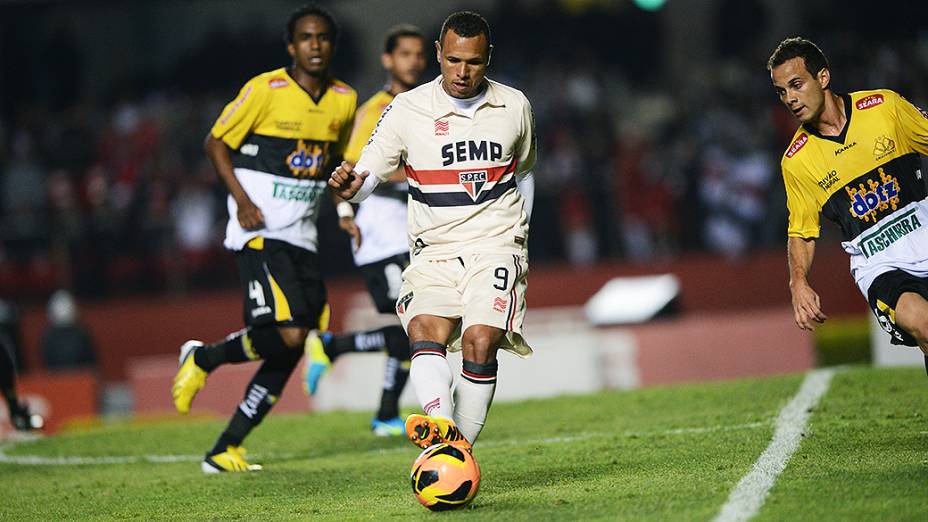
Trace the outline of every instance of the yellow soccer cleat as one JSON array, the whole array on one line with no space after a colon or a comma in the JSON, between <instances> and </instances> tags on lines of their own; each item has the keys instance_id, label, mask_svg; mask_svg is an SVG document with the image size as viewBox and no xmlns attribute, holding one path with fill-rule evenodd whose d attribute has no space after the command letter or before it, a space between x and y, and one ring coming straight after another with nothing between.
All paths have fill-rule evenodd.
<instances>
[{"instance_id":1,"label":"yellow soccer cleat","mask_svg":"<svg viewBox=\"0 0 928 522\"><path fill-rule=\"evenodd\" d=\"M408 438L417 446L424 449L436 444L447 443L471 452L472 445L460 432L454 422L450 419L419 414L413 414L406 418L405 428Z\"/></svg>"},{"instance_id":2,"label":"yellow soccer cleat","mask_svg":"<svg viewBox=\"0 0 928 522\"><path fill-rule=\"evenodd\" d=\"M172 390L172 395L175 407L180 414L188 414L193 399L196 395L205 385L208 372L196 365L193 355L196 349L204 345L201 341L189 340L181 346L179 359L180 367L174 379Z\"/></svg>"},{"instance_id":3,"label":"yellow soccer cleat","mask_svg":"<svg viewBox=\"0 0 928 522\"><path fill-rule=\"evenodd\" d=\"M210 474L226 472L240 472L259 471L263 469L261 465L253 464L249 464L245 459L246 450L239 446L228 445L225 452L214 455L210 455L205 458L201 464L201 470L205 473Z\"/></svg>"},{"instance_id":4,"label":"yellow soccer cleat","mask_svg":"<svg viewBox=\"0 0 928 522\"><path fill-rule=\"evenodd\" d=\"M328 372L332 365L331 361L325 350L326 345L331 343L333 339L333 335L327 332L319 333L315 331L311 331L306 340L304 347L306 358L304 375L303 376L303 389L306 394L311 396L315 395L318 389L319 383L323 375Z\"/></svg>"}]
</instances>

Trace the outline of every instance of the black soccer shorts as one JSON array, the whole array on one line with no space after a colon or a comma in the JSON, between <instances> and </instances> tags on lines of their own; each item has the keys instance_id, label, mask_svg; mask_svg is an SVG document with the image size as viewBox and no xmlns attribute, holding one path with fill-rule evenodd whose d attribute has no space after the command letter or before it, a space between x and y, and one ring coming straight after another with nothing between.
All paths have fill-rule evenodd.
<instances>
[{"instance_id":1,"label":"black soccer shorts","mask_svg":"<svg viewBox=\"0 0 928 522\"><path fill-rule=\"evenodd\" d=\"M364 277L368 289L378 311L383 314L396 315L395 307L402 281L402 273L409 264L409 254L400 254L372 263L363 265L359 267Z\"/></svg>"},{"instance_id":2,"label":"black soccer shorts","mask_svg":"<svg viewBox=\"0 0 928 522\"><path fill-rule=\"evenodd\" d=\"M872 283L868 291L868 301L871 309L878 320L882 329L891 335L891 343L897 345L918 346L917 342L913 336L895 324L895 311L900 295L906 292L914 292L928 300L928 280L917 277L901 270L895 270L879 275Z\"/></svg>"},{"instance_id":3,"label":"black soccer shorts","mask_svg":"<svg viewBox=\"0 0 928 522\"><path fill-rule=\"evenodd\" d=\"M262 326L272 324L313 328L325 328L321 321L327 302L327 294L322 278L317 254L282 241L258 238L249 242L235 257L244 294L244 323L249 326Z\"/></svg>"}]
</instances>

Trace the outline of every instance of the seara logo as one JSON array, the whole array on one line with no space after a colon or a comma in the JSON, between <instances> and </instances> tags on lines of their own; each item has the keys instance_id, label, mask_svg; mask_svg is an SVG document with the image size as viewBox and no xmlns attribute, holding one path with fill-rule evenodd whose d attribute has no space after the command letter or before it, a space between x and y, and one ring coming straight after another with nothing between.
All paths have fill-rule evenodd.
<instances>
[{"instance_id":1,"label":"seara logo","mask_svg":"<svg viewBox=\"0 0 928 522\"><path fill-rule=\"evenodd\" d=\"M872 180L866 180L868 188L861 182L858 188L844 187L850 199L849 212L855 217L864 221L876 222L878 213L891 209L895 211L899 204L899 185L895 177L886 174L883 168L879 168L880 181Z\"/></svg>"},{"instance_id":2,"label":"seara logo","mask_svg":"<svg viewBox=\"0 0 928 522\"><path fill-rule=\"evenodd\" d=\"M808 135L802 132L797 138L790 146L786 153L786 157L790 158L794 156L808 141Z\"/></svg>"},{"instance_id":3,"label":"seara logo","mask_svg":"<svg viewBox=\"0 0 928 522\"><path fill-rule=\"evenodd\" d=\"M860 99L856 103L856 108L859 110L863 110L868 109L881 104L884 102L884 96L881 94L873 94Z\"/></svg>"}]
</instances>

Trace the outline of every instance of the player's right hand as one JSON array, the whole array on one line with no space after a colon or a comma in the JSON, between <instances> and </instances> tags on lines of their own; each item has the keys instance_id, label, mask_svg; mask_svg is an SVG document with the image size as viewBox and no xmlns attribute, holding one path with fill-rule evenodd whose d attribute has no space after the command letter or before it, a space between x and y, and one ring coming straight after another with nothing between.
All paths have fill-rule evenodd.
<instances>
[{"instance_id":1,"label":"player's right hand","mask_svg":"<svg viewBox=\"0 0 928 522\"><path fill-rule=\"evenodd\" d=\"M242 228L246 230L256 230L264 227L264 217L261 211L251 200L246 198L245 200L237 202L237 219Z\"/></svg>"},{"instance_id":2,"label":"player's right hand","mask_svg":"<svg viewBox=\"0 0 928 522\"><path fill-rule=\"evenodd\" d=\"M806 283L802 283L791 287L792 299L792 304L794 312L794 319L798 327L804 330L810 331L814 331L816 324L823 324L828 317L821 311L821 303L819 295Z\"/></svg>"},{"instance_id":3,"label":"player's right hand","mask_svg":"<svg viewBox=\"0 0 928 522\"><path fill-rule=\"evenodd\" d=\"M354 196L360 189L370 172L366 171L359 174L354 171L354 165L344 160L335 170L329 178L328 185L334 193L343 199L347 200Z\"/></svg>"}]
</instances>

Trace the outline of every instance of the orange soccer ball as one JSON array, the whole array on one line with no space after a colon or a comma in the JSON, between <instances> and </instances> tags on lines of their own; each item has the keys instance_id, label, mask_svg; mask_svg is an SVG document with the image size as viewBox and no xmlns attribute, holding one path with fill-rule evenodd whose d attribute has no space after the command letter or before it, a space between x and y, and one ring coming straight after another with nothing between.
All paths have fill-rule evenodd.
<instances>
[{"instance_id":1,"label":"orange soccer ball","mask_svg":"<svg viewBox=\"0 0 928 522\"><path fill-rule=\"evenodd\" d=\"M478 491L480 480L480 468L470 452L449 444L444 443L431 446L423 451L413 463L410 480L414 494L421 504L431 510L436 511L455 509L465 505L475 497Z\"/></svg>"}]
</instances>

